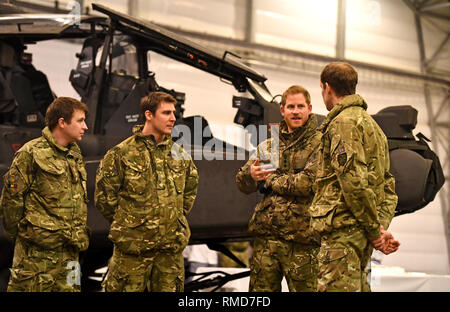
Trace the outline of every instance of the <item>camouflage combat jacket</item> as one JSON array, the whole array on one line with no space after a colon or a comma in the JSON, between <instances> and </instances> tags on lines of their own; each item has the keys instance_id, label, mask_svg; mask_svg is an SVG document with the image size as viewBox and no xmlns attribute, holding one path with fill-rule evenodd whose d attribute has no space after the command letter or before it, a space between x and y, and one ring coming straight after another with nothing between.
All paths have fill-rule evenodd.
<instances>
[{"instance_id":1,"label":"camouflage combat jacket","mask_svg":"<svg viewBox=\"0 0 450 312\"><path fill-rule=\"evenodd\" d=\"M87 175L84 161L77 143L72 143L65 147L57 143L48 127L42 130L42 136L26 143L16 154L9 171L4 175L4 186L1 199L1 208L3 212L3 222L5 230L9 237L14 239L18 236L41 247L53 249L70 244L80 250L87 249L89 241L88 229L86 225L87 217L87 190L86 185Z\"/></svg>"},{"instance_id":2,"label":"camouflage combat jacket","mask_svg":"<svg viewBox=\"0 0 450 312\"><path fill-rule=\"evenodd\" d=\"M152 135L146 136L142 135L143 125L132 128L134 135L125 140L107 152L97 171L95 195L95 206L111 224L109 237L118 249L127 254L139 255L157 249L164 249L176 251L184 249L190 239L190 230L186 217L193 205L197 193L198 175L196 167L188 154L168 136L160 143L156 143Z\"/></svg>"},{"instance_id":3,"label":"camouflage combat jacket","mask_svg":"<svg viewBox=\"0 0 450 312\"><path fill-rule=\"evenodd\" d=\"M236 177L236 182L239 190L247 194L257 191L258 185L252 178L250 174L250 167L258 156L261 165L268 157L278 158L278 169L265 183L266 187L270 187L273 191L265 195L262 201L257 204L249 224L249 232L256 236L264 236L302 243L313 243L318 241L318 237L310 229L310 219L308 210L313 198L312 185L314 181L316 152L320 143L321 134L317 130L317 120L315 115L311 114L306 124L302 127L297 128L294 132L288 134L286 122L282 121L279 128L279 145L273 136L259 145L256 151L249 160L239 171ZM295 184L298 189L294 189L293 185L287 187L286 178L291 175L296 175Z\"/></svg>"},{"instance_id":4,"label":"camouflage combat jacket","mask_svg":"<svg viewBox=\"0 0 450 312\"><path fill-rule=\"evenodd\" d=\"M329 113L319 129L323 134L318 160L318 170L314 188L315 195L311 208L311 224L314 229L322 233L348 226L356 225L365 230L367 238L378 238L380 234L380 224L387 228L393 216L397 201L394 178L389 171L390 163L387 139L380 127L366 111L368 105L360 96L355 94L343 98Z\"/></svg>"}]
</instances>

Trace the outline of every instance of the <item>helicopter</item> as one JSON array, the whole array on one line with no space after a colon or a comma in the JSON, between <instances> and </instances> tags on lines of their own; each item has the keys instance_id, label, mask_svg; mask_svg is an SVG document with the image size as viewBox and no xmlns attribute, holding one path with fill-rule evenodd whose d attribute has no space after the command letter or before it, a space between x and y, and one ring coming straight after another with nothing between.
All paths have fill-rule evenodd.
<instances>
[{"instance_id":1,"label":"helicopter","mask_svg":"<svg viewBox=\"0 0 450 312\"><path fill-rule=\"evenodd\" d=\"M16 152L26 142L41 135L46 109L56 96L52 90L45 74L32 65L31 55L25 51L27 46L46 40L83 40L81 51L74 56L78 59L77 66L70 72L69 82L89 109L87 120L88 132L79 144L85 159L88 176L88 225L92 231L89 249L81 256L82 290L86 291L98 289L99 285L90 285L86 277L94 274L95 270L105 265L112 254L112 244L108 239L109 225L93 204L96 170L105 153L130 135L132 127L143 122L139 112L139 100L151 91L164 91L177 98L176 113L177 120L172 139L180 144L192 155L200 176L197 197L188 219L191 230L190 244L207 244L210 249L222 252L242 266L240 261L221 243L236 241L247 241L251 239L247 227L255 205L264 195L257 193L246 195L239 192L235 184L235 174L251 155L249 150L214 137L204 116L184 116L185 93L159 85L155 73L150 70L147 55L151 51L192 67L233 86L236 91L247 96L232 96L232 106L237 109L234 122L253 131L250 138L254 145L269 135L267 125L276 124L282 120L278 103L266 85L267 78L239 60L232 52L219 53L155 24L126 15L99 4L92 4L92 8L107 17L81 15L75 19L71 15L45 14L29 14L13 10L0 17L0 156L0 174L4 176ZM442 169L438 158L429 148L423 136L418 140L411 134L417 122L417 110L409 106L387 107L373 116L388 137L391 151L391 171L397 179L396 190L400 199L395 215L412 212L425 206L432 200L442 185L439 179ZM13 253L13 247L0 228L0 290L6 289ZM185 288L190 291L222 284L229 280L249 275L246 273L193 283Z\"/></svg>"}]
</instances>

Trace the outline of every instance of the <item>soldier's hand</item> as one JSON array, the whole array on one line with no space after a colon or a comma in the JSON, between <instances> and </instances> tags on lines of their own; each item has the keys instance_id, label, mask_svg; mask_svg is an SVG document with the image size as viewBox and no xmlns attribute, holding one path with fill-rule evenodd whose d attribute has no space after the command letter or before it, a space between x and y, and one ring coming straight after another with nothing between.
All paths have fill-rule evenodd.
<instances>
[{"instance_id":1,"label":"soldier's hand","mask_svg":"<svg viewBox=\"0 0 450 312\"><path fill-rule=\"evenodd\" d=\"M259 158L256 158L255 162L250 166L250 173L253 180L257 182L260 181L266 180L272 173L276 171L276 170L275 168L274 170L271 165L259 165ZM272 168L272 169L268 169L268 168Z\"/></svg>"},{"instance_id":2,"label":"soldier's hand","mask_svg":"<svg viewBox=\"0 0 450 312\"><path fill-rule=\"evenodd\" d=\"M371 244L375 249L380 251L387 255L396 251L397 251L400 245L400 242L394 239L393 234L385 230L383 226L380 227L381 233L380 237L374 240L371 240Z\"/></svg>"},{"instance_id":3,"label":"soldier's hand","mask_svg":"<svg viewBox=\"0 0 450 312\"><path fill-rule=\"evenodd\" d=\"M400 245L400 242L394 239L391 239L389 242L388 246L385 249L381 250L383 253L387 255L396 251L397 251Z\"/></svg>"},{"instance_id":4,"label":"soldier's hand","mask_svg":"<svg viewBox=\"0 0 450 312\"><path fill-rule=\"evenodd\" d=\"M369 239L370 242L373 247L377 250L381 250L385 246L387 242L386 242L384 237L382 233L377 239Z\"/></svg>"},{"instance_id":5,"label":"soldier's hand","mask_svg":"<svg viewBox=\"0 0 450 312\"><path fill-rule=\"evenodd\" d=\"M385 254L387 255L396 251L397 251L400 245L400 242L396 240L395 239L391 233L385 230L383 226L381 226L381 232L386 238L386 244L379 250L381 251Z\"/></svg>"},{"instance_id":6,"label":"soldier's hand","mask_svg":"<svg viewBox=\"0 0 450 312\"><path fill-rule=\"evenodd\" d=\"M374 239L369 239L370 242L373 247L377 250L382 250L386 248L388 244L389 240L393 236L389 232L385 231L383 226L381 224L380 229L380 235L378 238Z\"/></svg>"}]
</instances>

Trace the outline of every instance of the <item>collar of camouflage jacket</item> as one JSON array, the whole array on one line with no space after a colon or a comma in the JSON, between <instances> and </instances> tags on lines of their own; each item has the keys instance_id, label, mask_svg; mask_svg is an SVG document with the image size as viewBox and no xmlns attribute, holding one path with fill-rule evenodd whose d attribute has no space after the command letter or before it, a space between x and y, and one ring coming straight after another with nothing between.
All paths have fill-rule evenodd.
<instances>
[{"instance_id":1,"label":"collar of camouflage jacket","mask_svg":"<svg viewBox=\"0 0 450 312\"><path fill-rule=\"evenodd\" d=\"M143 135L142 132L144 125L135 125L132 130L134 135L135 135L138 140L142 140L145 144L149 144L151 147L162 146L171 146L172 140L171 135L165 135L164 139L159 143L156 143L156 140L153 134L147 135Z\"/></svg>"},{"instance_id":2,"label":"collar of camouflage jacket","mask_svg":"<svg viewBox=\"0 0 450 312\"><path fill-rule=\"evenodd\" d=\"M56 139L53 137L52 133L48 127L47 125L42 131L42 135L52 147L56 148L55 149L72 156L75 158L82 158L81 151L78 145L74 142L66 146L63 146L57 143Z\"/></svg>"},{"instance_id":3,"label":"collar of camouflage jacket","mask_svg":"<svg viewBox=\"0 0 450 312\"><path fill-rule=\"evenodd\" d=\"M307 122L302 127L296 128L293 132L289 133L288 130L287 125L285 121L280 122L280 138L287 147L291 146L295 144L300 140L313 134L317 127L317 118L315 114L310 114Z\"/></svg>"},{"instance_id":4,"label":"collar of camouflage jacket","mask_svg":"<svg viewBox=\"0 0 450 312\"><path fill-rule=\"evenodd\" d=\"M364 109L365 110L367 110L368 105L367 104L361 96L357 94L352 94L354 95L349 95L344 97L328 114L325 119L322 123L318 130L324 132L328 126L331 121L338 116L341 112L347 108L352 107L358 107L358 106Z\"/></svg>"}]
</instances>

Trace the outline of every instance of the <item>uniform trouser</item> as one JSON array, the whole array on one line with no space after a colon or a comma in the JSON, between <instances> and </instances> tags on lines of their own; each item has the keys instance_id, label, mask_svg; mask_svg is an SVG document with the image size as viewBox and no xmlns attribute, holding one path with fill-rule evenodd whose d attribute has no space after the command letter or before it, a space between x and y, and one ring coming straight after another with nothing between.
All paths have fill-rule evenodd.
<instances>
[{"instance_id":1,"label":"uniform trouser","mask_svg":"<svg viewBox=\"0 0 450 312\"><path fill-rule=\"evenodd\" d=\"M27 242L17 237L15 244L13 263L12 267L10 271L11 274L8 285L8 292L80 292L80 278L81 274L78 261L79 253L74 247L63 247L52 249L46 249Z\"/></svg>"},{"instance_id":2,"label":"uniform trouser","mask_svg":"<svg viewBox=\"0 0 450 312\"><path fill-rule=\"evenodd\" d=\"M181 251L177 252L163 250L159 250L141 255L132 255L123 253L115 247L113 255L110 260L107 277L103 285L107 292L142 292L146 290L150 292L180 292L184 290L184 260Z\"/></svg>"},{"instance_id":3,"label":"uniform trouser","mask_svg":"<svg viewBox=\"0 0 450 312\"><path fill-rule=\"evenodd\" d=\"M255 237L253 244L253 252L250 267L251 267L249 291L254 292L277 292L281 291L281 283L284 275L290 292L311 291L316 291L317 285L317 262L316 257L319 247L318 245L303 244L259 237Z\"/></svg>"},{"instance_id":4,"label":"uniform trouser","mask_svg":"<svg viewBox=\"0 0 450 312\"><path fill-rule=\"evenodd\" d=\"M367 279L368 273L367 267L373 250L363 230L355 226L345 228L337 229L332 232L321 237L321 245L320 250L317 256L319 269L318 278L318 291L337 292L353 292L370 291L369 283Z\"/></svg>"}]
</instances>

